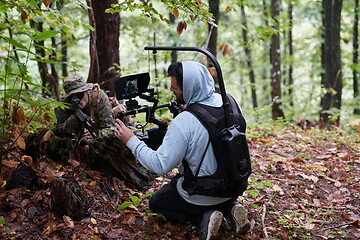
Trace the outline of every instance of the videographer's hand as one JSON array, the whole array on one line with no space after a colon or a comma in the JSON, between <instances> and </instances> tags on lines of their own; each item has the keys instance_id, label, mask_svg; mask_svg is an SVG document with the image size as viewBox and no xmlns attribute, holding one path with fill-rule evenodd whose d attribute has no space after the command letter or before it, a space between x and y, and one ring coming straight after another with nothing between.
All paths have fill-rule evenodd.
<instances>
[{"instance_id":1,"label":"videographer's hand","mask_svg":"<svg viewBox=\"0 0 360 240\"><path fill-rule=\"evenodd\" d=\"M131 137L135 135L134 134L129 128L128 129L125 125L121 120L117 119L115 124L116 128L115 133L118 138L124 143L126 144Z\"/></svg>"}]
</instances>

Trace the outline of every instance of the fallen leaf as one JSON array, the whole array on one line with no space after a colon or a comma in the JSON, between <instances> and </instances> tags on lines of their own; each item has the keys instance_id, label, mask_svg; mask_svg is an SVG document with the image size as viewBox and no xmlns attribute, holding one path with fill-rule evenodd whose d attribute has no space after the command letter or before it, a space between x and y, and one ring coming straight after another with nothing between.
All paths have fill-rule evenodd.
<instances>
[{"instance_id":1,"label":"fallen leaf","mask_svg":"<svg viewBox=\"0 0 360 240\"><path fill-rule=\"evenodd\" d=\"M284 195L284 191L283 190L279 185L275 184L274 186L273 184L272 190L274 191L278 191L280 195Z\"/></svg>"},{"instance_id":2,"label":"fallen leaf","mask_svg":"<svg viewBox=\"0 0 360 240\"><path fill-rule=\"evenodd\" d=\"M67 227L74 228L74 223L72 219L68 216L64 215L63 218L64 222Z\"/></svg>"},{"instance_id":3,"label":"fallen leaf","mask_svg":"<svg viewBox=\"0 0 360 240\"><path fill-rule=\"evenodd\" d=\"M15 125L26 125L23 123L27 122L25 120L25 115L21 107L17 106L19 107L14 107L12 114L12 120Z\"/></svg>"},{"instance_id":4,"label":"fallen leaf","mask_svg":"<svg viewBox=\"0 0 360 240\"><path fill-rule=\"evenodd\" d=\"M1 161L2 165L12 168L16 168L20 162L9 160L3 160Z\"/></svg>"},{"instance_id":5,"label":"fallen leaf","mask_svg":"<svg viewBox=\"0 0 360 240\"><path fill-rule=\"evenodd\" d=\"M313 195L313 191L311 190L305 189L305 193L309 195Z\"/></svg>"},{"instance_id":6,"label":"fallen leaf","mask_svg":"<svg viewBox=\"0 0 360 240\"><path fill-rule=\"evenodd\" d=\"M95 225L97 224L97 223L96 219L92 218L90 218L91 223Z\"/></svg>"},{"instance_id":7,"label":"fallen leaf","mask_svg":"<svg viewBox=\"0 0 360 240\"><path fill-rule=\"evenodd\" d=\"M21 149L25 149L26 145L24 138L20 135L20 131L18 127L16 126L15 125L14 136L15 140L16 138L16 142L19 148L20 147Z\"/></svg>"},{"instance_id":8,"label":"fallen leaf","mask_svg":"<svg viewBox=\"0 0 360 240\"><path fill-rule=\"evenodd\" d=\"M75 160L71 159L70 160L69 158L68 163L74 168L81 166L81 163Z\"/></svg>"},{"instance_id":9,"label":"fallen leaf","mask_svg":"<svg viewBox=\"0 0 360 240\"><path fill-rule=\"evenodd\" d=\"M336 181L334 185L337 187L341 187L342 186L341 182L337 181Z\"/></svg>"},{"instance_id":10,"label":"fallen leaf","mask_svg":"<svg viewBox=\"0 0 360 240\"><path fill-rule=\"evenodd\" d=\"M33 164L33 160L32 157L27 155L23 155L22 158L22 160L30 166L34 165Z\"/></svg>"},{"instance_id":11,"label":"fallen leaf","mask_svg":"<svg viewBox=\"0 0 360 240\"><path fill-rule=\"evenodd\" d=\"M311 230L315 227L315 224L308 222L306 222L304 226L305 226L306 229Z\"/></svg>"},{"instance_id":12,"label":"fallen leaf","mask_svg":"<svg viewBox=\"0 0 360 240\"><path fill-rule=\"evenodd\" d=\"M303 164L304 160L298 157L291 160L294 162L302 162Z\"/></svg>"},{"instance_id":13,"label":"fallen leaf","mask_svg":"<svg viewBox=\"0 0 360 240\"><path fill-rule=\"evenodd\" d=\"M50 140L52 136L52 131L48 130L44 135L41 140L41 142L44 142Z\"/></svg>"},{"instance_id":14,"label":"fallen leaf","mask_svg":"<svg viewBox=\"0 0 360 240\"><path fill-rule=\"evenodd\" d=\"M319 199L313 199L314 204L319 207L321 207L321 200Z\"/></svg>"}]
</instances>

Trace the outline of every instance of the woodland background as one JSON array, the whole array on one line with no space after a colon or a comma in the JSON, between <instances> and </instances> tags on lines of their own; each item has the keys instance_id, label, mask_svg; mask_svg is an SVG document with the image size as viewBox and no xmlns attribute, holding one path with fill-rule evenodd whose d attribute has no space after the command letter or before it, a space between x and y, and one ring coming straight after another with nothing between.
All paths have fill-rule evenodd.
<instances>
[{"instance_id":1,"label":"woodland background","mask_svg":"<svg viewBox=\"0 0 360 240\"><path fill-rule=\"evenodd\" d=\"M181 52L146 52L143 47L153 45L202 47L213 53L220 63L227 91L238 100L249 126L248 136L255 173L251 178L252 187L244 196L244 202L251 210L254 227L249 237L225 234L225 238L276 239L336 238L356 239L359 226L359 171L359 127L360 102L358 83L360 66L358 62L358 42L359 0L265 0L261 1L243 0L215 0L211 1L177 0L166 1L136 0L121 1L113 0L0 0L0 97L3 107L0 111L1 159L1 173L2 187L0 197L2 207L0 213L1 234L9 238L16 237L63 239L113 238L133 235L139 238L158 239L193 239L197 232L188 226L166 224L146 211L147 193L119 187L119 183L84 169L75 162L66 166L47 160L36 164L43 183L48 183L50 176L58 176L71 170L96 204L92 217L76 222L66 217L58 218L47 208L49 189L33 190L26 189L2 190L16 164L26 160L23 151L26 147L26 137L43 129L52 129L55 119L53 108L64 105L60 101L63 80L72 75L81 75L89 82L96 82L111 95L115 93L109 81L111 67L118 66L120 76L149 71L152 78L151 84L159 93L160 104L173 98L165 71L172 61L196 60L212 67L205 57L200 54ZM155 181L149 191L156 189L166 182L166 178ZM121 221L121 228L108 229L109 222ZM23 221L29 223L27 228L19 227ZM169 118L169 113L162 113L161 118Z\"/></svg>"}]
</instances>

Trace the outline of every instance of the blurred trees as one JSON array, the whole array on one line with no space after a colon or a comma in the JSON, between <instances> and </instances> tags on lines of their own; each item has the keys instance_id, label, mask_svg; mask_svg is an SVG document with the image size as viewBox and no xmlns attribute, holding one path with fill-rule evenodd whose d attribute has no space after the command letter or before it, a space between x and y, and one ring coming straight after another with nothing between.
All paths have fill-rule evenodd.
<instances>
[{"instance_id":1,"label":"blurred trees","mask_svg":"<svg viewBox=\"0 0 360 240\"><path fill-rule=\"evenodd\" d=\"M359 104L358 81L358 0L353 1L297 0L290 1L266 0L260 1L250 0L194 1L182 0L176 1L154 0L143 1L47 0L0 0L0 71L1 99L5 108L1 111L2 124L12 122L11 115L15 108L21 107L27 117L31 116L34 108L39 110L35 114L39 121L44 119L44 113L58 100L62 90L62 81L66 76L76 74L87 76L89 82L102 82L101 78L111 66L119 66L121 74L149 71L154 71L153 60L142 48L147 45L192 46L209 48L217 57L223 70L227 91L236 97L252 122L285 117L289 120L303 118L318 121L320 115L326 122L334 120L337 124L341 123L340 116L346 122L355 118ZM157 74L159 81L166 81L164 72L171 61L171 53L158 53L156 59ZM177 61L196 60L207 64L200 54L186 53L177 53L176 57ZM218 28L213 27L208 21L218 24ZM52 117L51 110L47 114Z\"/></svg>"}]
</instances>

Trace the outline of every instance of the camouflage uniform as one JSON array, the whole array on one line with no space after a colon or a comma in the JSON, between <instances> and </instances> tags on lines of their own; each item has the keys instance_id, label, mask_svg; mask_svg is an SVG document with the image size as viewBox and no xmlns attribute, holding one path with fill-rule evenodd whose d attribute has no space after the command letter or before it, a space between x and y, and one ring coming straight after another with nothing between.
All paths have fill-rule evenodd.
<instances>
[{"instance_id":1,"label":"camouflage uniform","mask_svg":"<svg viewBox=\"0 0 360 240\"><path fill-rule=\"evenodd\" d=\"M88 103L81 109L87 116L94 120L93 128L96 136L99 137L104 137L113 133L112 128L114 125L114 121L111 104L107 95L103 90L101 90L98 84L88 83L84 82L81 76L73 76L65 80L63 85L65 93L62 97L62 101L65 102L70 103L72 98L78 94L83 93L88 95ZM66 128L70 132L74 132L77 136L81 133L82 127L82 123L75 113L75 112L68 109L64 110L57 108L55 111L59 126ZM85 127L83 136L90 140L92 139L91 135Z\"/></svg>"}]
</instances>

